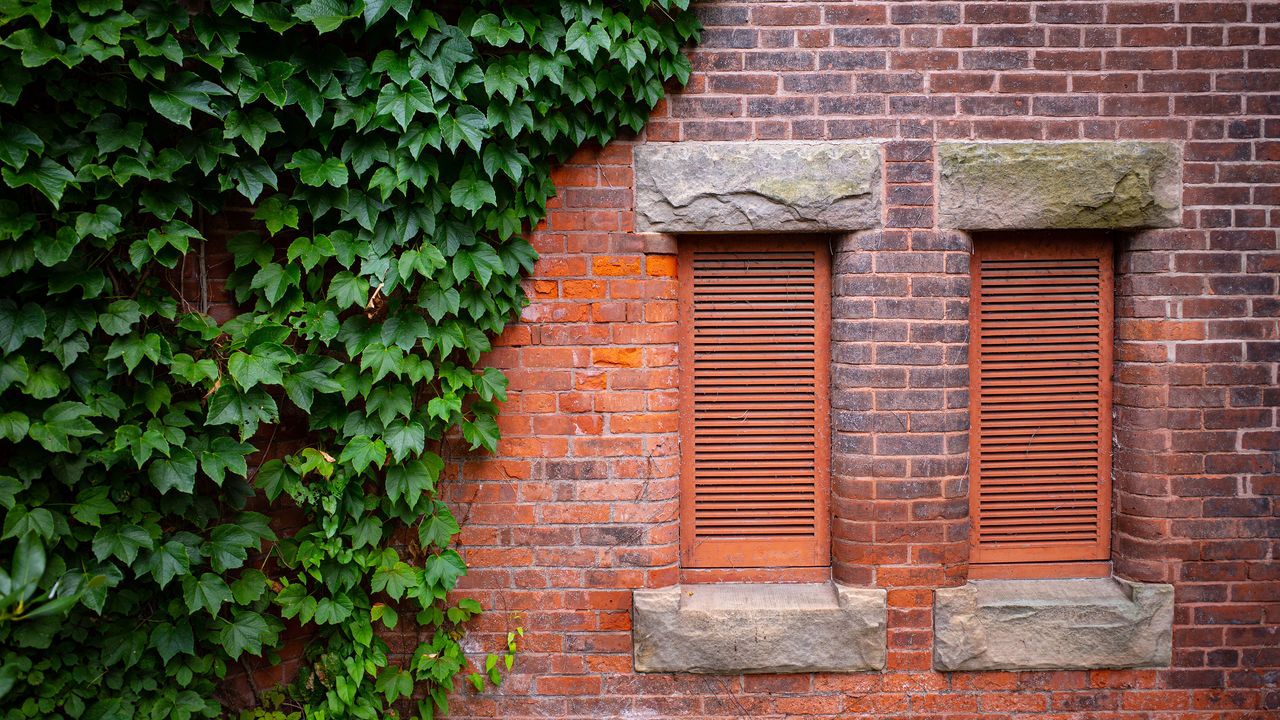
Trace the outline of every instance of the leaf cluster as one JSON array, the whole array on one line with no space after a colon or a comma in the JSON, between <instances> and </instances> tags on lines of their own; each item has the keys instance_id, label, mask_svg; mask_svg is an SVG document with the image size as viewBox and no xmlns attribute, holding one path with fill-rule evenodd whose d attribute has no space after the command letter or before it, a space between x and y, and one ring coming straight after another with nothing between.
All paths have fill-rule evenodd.
<instances>
[{"instance_id":1,"label":"leaf cluster","mask_svg":"<svg viewBox=\"0 0 1280 720\"><path fill-rule=\"evenodd\" d=\"M395 718L411 697L421 718L434 716L469 666L458 639L480 604L450 594L468 568L453 543L460 526L437 492L446 470L441 448L456 433L471 450L495 450L506 378L482 362L492 340L527 302L519 283L537 256L523 235L542 219L554 191L549 170L581 146L639 129L669 82L684 83L691 68L680 51L699 31L685 0L466 2L445 8L406 0L210 0L206 3L106 0L0 0L0 507L0 568L0 718L190 718L222 716L217 687L232 665L252 655L276 661L289 623L309 636L308 667L284 700L257 714L315 718ZM223 256L230 267L223 290L239 309L233 318L214 319L209 289L194 289ZM393 658L379 632L413 622L424 640L408 658ZM505 651L468 676L479 687L511 666L518 635L510 635ZM300 519L285 532L271 523L285 509ZM229 238L213 230L227 225L246 231Z\"/></svg>"}]
</instances>

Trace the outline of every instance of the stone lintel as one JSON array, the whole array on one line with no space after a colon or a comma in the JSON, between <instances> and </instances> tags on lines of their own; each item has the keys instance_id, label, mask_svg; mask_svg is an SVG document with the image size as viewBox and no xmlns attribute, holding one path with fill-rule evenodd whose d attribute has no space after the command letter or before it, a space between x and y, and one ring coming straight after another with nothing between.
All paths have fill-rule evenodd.
<instances>
[{"instance_id":1,"label":"stone lintel","mask_svg":"<svg viewBox=\"0 0 1280 720\"><path fill-rule=\"evenodd\" d=\"M978 580L960 587L935 590L934 668L941 671L1083 669L1151 667L1169 666L1171 660L1173 604L1172 585L1136 583L1114 578L1085 579Z\"/></svg>"},{"instance_id":2,"label":"stone lintel","mask_svg":"<svg viewBox=\"0 0 1280 720\"><path fill-rule=\"evenodd\" d=\"M710 142L644 143L634 149L636 193L636 227L638 231L678 233L711 232L827 232L856 230L879 226L880 151L874 143L816 141Z\"/></svg>"},{"instance_id":3,"label":"stone lintel","mask_svg":"<svg viewBox=\"0 0 1280 720\"><path fill-rule=\"evenodd\" d=\"M940 227L973 230L1081 228L1120 229L1178 227L1181 222L1181 161L1178 147L1173 143L1132 141L1112 142L944 142L938 144L939 170L939 198L938 221Z\"/></svg>"},{"instance_id":4,"label":"stone lintel","mask_svg":"<svg viewBox=\"0 0 1280 720\"><path fill-rule=\"evenodd\" d=\"M846 672L883 669L886 661L886 590L864 589L825 584L696 584L633 592L634 665L637 672L748 673Z\"/></svg>"}]
</instances>

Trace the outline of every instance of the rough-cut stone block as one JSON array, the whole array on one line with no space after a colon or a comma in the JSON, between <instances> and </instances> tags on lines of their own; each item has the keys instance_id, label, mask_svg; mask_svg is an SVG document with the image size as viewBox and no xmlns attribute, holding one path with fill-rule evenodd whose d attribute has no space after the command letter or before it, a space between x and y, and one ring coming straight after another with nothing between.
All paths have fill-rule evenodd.
<instances>
[{"instance_id":1,"label":"rough-cut stone block","mask_svg":"<svg viewBox=\"0 0 1280 720\"><path fill-rule=\"evenodd\" d=\"M636 224L640 231L685 232L747 232L768 231L809 232L858 230L880 225L878 197L880 156L875 144L842 142L683 142L642 144L635 148Z\"/></svg>"},{"instance_id":2,"label":"rough-cut stone block","mask_svg":"<svg viewBox=\"0 0 1280 720\"><path fill-rule=\"evenodd\" d=\"M1181 164L1176 144L1151 142L952 142L939 144L939 227L964 229L1112 228L1175 227L1180 224Z\"/></svg>"},{"instance_id":3,"label":"rough-cut stone block","mask_svg":"<svg viewBox=\"0 0 1280 720\"><path fill-rule=\"evenodd\" d=\"M940 671L1120 668L1166 666L1170 664L1174 591L1171 585L1135 583L1113 578L1089 579L1011 580L973 581L961 587L935 590L935 624L934 667Z\"/></svg>"},{"instance_id":4,"label":"rough-cut stone block","mask_svg":"<svg viewBox=\"0 0 1280 720\"><path fill-rule=\"evenodd\" d=\"M633 602L633 633L635 670L641 672L746 673L796 673L801 672L882 670L886 660L886 592L881 589L859 589L830 584L707 584L634 591Z\"/></svg>"}]
</instances>

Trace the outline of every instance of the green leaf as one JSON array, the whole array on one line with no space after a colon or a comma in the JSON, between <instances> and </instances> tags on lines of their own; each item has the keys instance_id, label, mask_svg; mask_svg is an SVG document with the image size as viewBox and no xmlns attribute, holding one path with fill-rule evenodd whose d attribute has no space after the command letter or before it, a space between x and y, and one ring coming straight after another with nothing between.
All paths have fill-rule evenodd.
<instances>
[{"instance_id":1,"label":"green leaf","mask_svg":"<svg viewBox=\"0 0 1280 720\"><path fill-rule=\"evenodd\" d=\"M15 169L20 168L25 162L28 154L38 155L44 151L43 141L27 127L16 123L7 123L4 127L0 127L0 161Z\"/></svg>"},{"instance_id":2,"label":"green leaf","mask_svg":"<svg viewBox=\"0 0 1280 720\"><path fill-rule=\"evenodd\" d=\"M417 112L434 113L435 99L429 88L420 80L412 79L402 87L392 84L384 85L377 99L376 112L381 115L390 114L402 130L407 130Z\"/></svg>"},{"instance_id":3,"label":"green leaf","mask_svg":"<svg viewBox=\"0 0 1280 720\"><path fill-rule=\"evenodd\" d=\"M481 415L476 417L474 421L467 421L462 424L462 430L463 436L473 450L483 446L488 452L496 452L500 433L496 420L492 415Z\"/></svg>"},{"instance_id":4,"label":"green leaf","mask_svg":"<svg viewBox=\"0 0 1280 720\"><path fill-rule=\"evenodd\" d=\"M482 400L490 401L495 399L499 401L505 401L507 397L508 378L498 370L490 367L485 369L477 378L475 386Z\"/></svg>"},{"instance_id":5,"label":"green leaf","mask_svg":"<svg viewBox=\"0 0 1280 720\"><path fill-rule=\"evenodd\" d=\"M421 424L414 422L409 423L396 423L386 429L384 436L386 445L397 462L422 452L425 446L425 429Z\"/></svg>"},{"instance_id":6,"label":"green leaf","mask_svg":"<svg viewBox=\"0 0 1280 720\"><path fill-rule=\"evenodd\" d=\"M465 563L455 550L448 549L437 555L427 557L425 579L427 585L436 587L446 591L452 590L456 585L458 579L466 574L467 570Z\"/></svg>"},{"instance_id":7,"label":"green leaf","mask_svg":"<svg viewBox=\"0 0 1280 720\"><path fill-rule=\"evenodd\" d=\"M283 128L274 115L261 108L253 108L242 111L237 110L229 113L225 121L223 137L227 139L241 138L256 152L260 151L269 134L283 132Z\"/></svg>"},{"instance_id":8,"label":"green leaf","mask_svg":"<svg viewBox=\"0 0 1280 720\"><path fill-rule=\"evenodd\" d=\"M12 572L9 578L10 586L4 590L4 594L14 593L20 603L32 596L37 588L37 584L46 570L46 555L44 547L38 538L30 534L24 534L19 538L12 560Z\"/></svg>"},{"instance_id":9,"label":"green leaf","mask_svg":"<svg viewBox=\"0 0 1280 720\"><path fill-rule=\"evenodd\" d=\"M340 594L330 598L323 598L318 601L315 613L315 619L318 624L338 624L343 622L351 616L354 608L353 602L345 595Z\"/></svg>"},{"instance_id":10,"label":"green leaf","mask_svg":"<svg viewBox=\"0 0 1280 720\"><path fill-rule=\"evenodd\" d=\"M489 134L489 124L487 118L475 108L469 105L462 105L451 115L442 115L439 120L442 136L446 145L451 151L455 151L462 142L478 152L484 140Z\"/></svg>"},{"instance_id":11,"label":"green leaf","mask_svg":"<svg viewBox=\"0 0 1280 720\"><path fill-rule=\"evenodd\" d=\"M164 117L177 124L190 128L192 111L197 110L211 115L215 113L211 105L211 97L229 95L225 89L213 83L201 79L192 73L184 72L177 76L162 89L152 91L149 98L151 106Z\"/></svg>"},{"instance_id":12,"label":"green leaf","mask_svg":"<svg viewBox=\"0 0 1280 720\"><path fill-rule=\"evenodd\" d=\"M135 300L124 299L111 302L105 311L98 316L98 322L104 332L110 335L123 335L129 332L134 324L141 318L140 306Z\"/></svg>"},{"instance_id":13,"label":"green leaf","mask_svg":"<svg viewBox=\"0 0 1280 720\"><path fill-rule=\"evenodd\" d=\"M418 573L406 563L397 561L390 567L380 567L372 574L371 587L374 592L385 592L394 600L399 600L404 596L406 589L418 586Z\"/></svg>"},{"instance_id":14,"label":"green leaf","mask_svg":"<svg viewBox=\"0 0 1280 720\"><path fill-rule=\"evenodd\" d=\"M203 573L198 579L190 575L182 576L183 595L188 611L193 614L203 609L208 611L210 615L216 616L221 605L233 599L232 593L226 582L220 577L212 573Z\"/></svg>"},{"instance_id":15,"label":"green leaf","mask_svg":"<svg viewBox=\"0 0 1280 720\"><path fill-rule=\"evenodd\" d=\"M210 559L212 568L215 572L224 573L228 570L242 567L247 559L249 550L257 548L261 544L258 536L242 527L232 524L222 524L215 527L205 549Z\"/></svg>"},{"instance_id":16,"label":"green leaf","mask_svg":"<svg viewBox=\"0 0 1280 720\"><path fill-rule=\"evenodd\" d=\"M154 552L150 561L150 571L158 586L163 589L175 576L184 576L190 574L190 561L186 546L179 542L170 540Z\"/></svg>"},{"instance_id":17,"label":"green leaf","mask_svg":"<svg viewBox=\"0 0 1280 720\"><path fill-rule=\"evenodd\" d=\"M410 509L416 507L421 496L432 492L443 462L435 454L429 454L422 460L414 460L402 465L394 465L388 468L385 481L387 497L394 502L403 497ZM430 466L427 462L434 462Z\"/></svg>"},{"instance_id":18,"label":"green leaf","mask_svg":"<svg viewBox=\"0 0 1280 720\"><path fill-rule=\"evenodd\" d=\"M314 0L295 8L295 15L298 20L312 23L320 33L330 32L338 28L343 22L356 16L351 10L349 3L342 0Z\"/></svg>"},{"instance_id":19,"label":"green leaf","mask_svg":"<svg viewBox=\"0 0 1280 720\"><path fill-rule=\"evenodd\" d=\"M163 661L167 663L179 654L195 655L193 634L190 624L184 620L174 624L163 622L156 625L153 629L150 636L150 646L159 653Z\"/></svg>"},{"instance_id":20,"label":"green leaf","mask_svg":"<svg viewBox=\"0 0 1280 720\"><path fill-rule=\"evenodd\" d=\"M369 284L367 280L346 271L341 271L335 275L330 282L328 298L336 301L340 309L346 309L353 306L364 307L368 300Z\"/></svg>"},{"instance_id":21,"label":"green leaf","mask_svg":"<svg viewBox=\"0 0 1280 720\"><path fill-rule=\"evenodd\" d=\"M67 187L75 182L75 176L62 165L47 157L41 159L38 164L30 165L20 172L5 168L1 174L6 183L12 188L16 189L26 186L32 187L48 198L55 208L59 207L61 199Z\"/></svg>"},{"instance_id":22,"label":"green leaf","mask_svg":"<svg viewBox=\"0 0 1280 720\"><path fill-rule=\"evenodd\" d=\"M18 410L0 414L0 437L16 443L26 437L30 425L29 418L23 413Z\"/></svg>"},{"instance_id":23,"label":"green leaf","mask_svg":"<svg viewBox=\"0 0 1280 720\"><path fill-rule=\"evenodd\" d=\"M150 464L149 476L152 483L163 495L173 489L184 494L193 493L197 466L195 457L190 451L184 448L180 448L168 459L155 461Z\"/></svg>"},{"instance_id":24,"label":"green leaf","mask_svg":"<svg viewBox=\"0 0 1280 720\"><path fill-rule=\"evenodd\" d=\"M299 177L303 184L315 187L319 187L327 185L337 188L344 187L348 182L348 170L345 163L340 158L334 157L324 159L317 151L305 149L297 152L293 155L292 159L285 167L289 169L295 169L299 171Z\"/></svg>"},{"instance_id":25,"label":"green leaf","mask_svg":"<svg viewBox=\"0 0 1280 720\"><path fill-rule=\"evenodd\" d=\"M279 632L272 629L266 618L256 612L237 610L232 611L233 621L220 621L217 637L220 645L232 659L237 659L246 652L256 656L262 653L264 643L273 643Z\"/></svg>"},{"instance_id":26,"label":"green leaf","mask_svg":"<svg viewBox=\"0 0 1280 720\"><path fill-rule=\"evenodd\" d=\"M492 184L482 178L465 176L453 184L450 194L450 201L455 205L463 207L472 212L476 212L486 205L496 205L496 194Z\"/></svg>"},{"instance_id":27,"label":"green leaf","mask_svg":"<svg viewBox=\"0 0 1280 720\"><path fill-rule=\"evenodd\" d=\"M243 571L238 579L231 584L231 588L235 602L242 605L253 603L263 596L268 588L268 580L265 574L258 570L250 568Z\"/></svg>"},{"instance_id":28,"label":"green leaf","mask_svg":"<svg viewBox=\"0 0 1280 720\"><path fill-rule=\"evenodd\" d=\"M71 513L74 518L82 523L96 527L100 527L100 516L118 513L118 508L109 498L109 488L100 486L87 488L78 494L76 504L72 506Z\"/></svg>"},{"instance_id":29,"label":"green leaf","mask_svg":"<svg viewBox=\"0 0 1280 720\"><path fill-rule=\"evenodd\" d=\"M151 550L153 546L152 537L143 529L135 525L102 527L94 537L92 547L95 557L100 561L110 557L115 557L130 566L136 558L139 550Z\"/></svg>"},{"instance_id":30,"label":"green leaf","mask_svg":"<svg viewBox=\"0 0 1280 720\"><path fill-rule=\"evenodd\" d=\"M365 436L356 436L349 441L343 449L338 462L350 463L354 472L359 473L369 466L381 467L386 462L387 448L382 440L373 440Z\"/></svg>"},{"instance_id":31,"label":"green leaf","mask_svg":"<svg viewBox=\"0 0 1280 720\"><path fill-rule=\"evenodd\" d=\"M113 207L105 205L99 205L93 213L78 213L75 225L75 232L81 238L92 236L108 240L120 231L122 216L120 211Z\"/></svg>"},{"instance_id":32,"label":"green leaf","mask_svg":"<svg viewBox=\"0 0 1280 720\"><path fill-rule=\"evenodd\" d=\"M287 203L279 194L268 198L259 204L252 218L264 222L269 232L273 235L280 232L285 227L298 229L299 217L298 207ZM279 300L270 300L273 304Z\"/></svg>"},{"instance_id":33,"label":"green leaf","mask_svg":"<svg viewBox=\"0 0 1280 720\"><path fill-rule=\"evenodd\" d=\"M260 422L275 422L278 418L278 410L274 399L260 388L254 387L243 394L230 385L225 385L213 393L209 400L207 422L211 425L230 424L237 425L240 429L240 436L242 440L252 435Z\"/></svg>"}]
</instances>

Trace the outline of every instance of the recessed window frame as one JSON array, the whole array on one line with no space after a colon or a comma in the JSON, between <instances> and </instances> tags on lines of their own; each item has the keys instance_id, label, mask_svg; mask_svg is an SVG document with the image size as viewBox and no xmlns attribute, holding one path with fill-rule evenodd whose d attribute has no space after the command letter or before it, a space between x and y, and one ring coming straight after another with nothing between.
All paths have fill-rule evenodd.
<instances>
[{"instance_id":1,"label":"recessed window frame","mask_svg":"<svg viewBox=\"0 0 1280 720\"><path fill-rule=\"evenodd\" d=\"M970 578L1094 577L1110 575L1112 414L1112 376L1114 357L1114 239L1106 232L1043 232L1022 231L976 235L970 264L971 288L969 362L970 374ZM1096 420L1089 433L1096 444L1095 538L1090 542L1038 541L994 543L983 539L992 537L993 524L984 512L984 491L997 489L984 481L994 475L983 446L1005 449L1013 443L995 439L992 426L983 424L982 410L985 399L994 395L984 381L982 358L984 346L990 344L983 334L983 261L1098 261L1097 326ZM1054 383L1065 384L1061 378L1043 377L1038 387L1029 377L1027 388L1053 392ZM1068 492L1059 492L1059 499L1070 501ZM1040 497L1050 501L1052 492L1045 490ZM1066 401L1066 389L1053 402ZM999 389L1016 395L1016 387ZM1069 509L1053 509L1060 514L1071 514ZM1036 478L1027 473L1029 480L1044 481L1047 477ZM1011 497L1011 491L1004 490L1003 497ZM1065 489L1070 483L1059 483Z\"/></svg>"},{"instance_id":2,"label":"recessed window frame","mask_svg":"<svg viewBox=\"0 0 1280 720\"><path fill-rule=\"evenodd\" d=\"M681 461L680 490L681 560L684 568L718 568L749 569L829 567L830 563L830 384L831 260L828 238L812 236L705 236L681 238L678 242L680 410ZM696 508L700 478L696 460L699 431L695 368L698 355L695 346L698 328L695 313L695 255L700 252L724 253L750 259L773 253L813 252L813 311L814 315L813 372L813 535L754 541L737 537L714 539L699 535Z\"/></svg>"}]
</instances>

